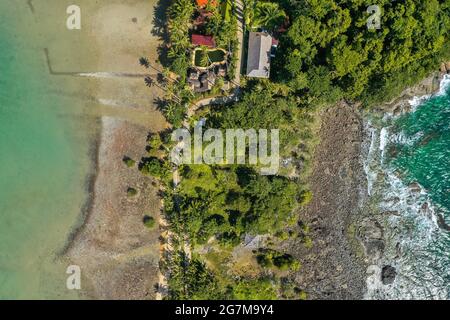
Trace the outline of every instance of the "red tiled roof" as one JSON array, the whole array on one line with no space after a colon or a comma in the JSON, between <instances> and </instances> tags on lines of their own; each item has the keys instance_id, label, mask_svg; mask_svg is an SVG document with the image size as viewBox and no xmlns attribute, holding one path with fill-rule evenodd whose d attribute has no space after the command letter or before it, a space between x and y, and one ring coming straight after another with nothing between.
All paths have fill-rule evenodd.
<instances>
[{"instance_id":1,"label":"red tiled roof","mask_svg":"<svg viewBox=\"0 0 450 320\"><path fill-rule=\"evenodd\" d=\"M208 1L211 5L215 6L217 5L217 1L213 0L196 0L198 8L199 7L203 7L207 5L208 3Z\"/></svg>"},{"instance_id":2,"label":"red tiled roof","mask_svg":"<svg viewBox=\"0 0 450 320\"><path fill-rule=\"evenodd\" d=\"M212 36L207 36L203 35L193 34L192 37L192 44L195 45L202 45L210 47L215 47L216 45L216 44Z\"/></svg>"}]
</instances>

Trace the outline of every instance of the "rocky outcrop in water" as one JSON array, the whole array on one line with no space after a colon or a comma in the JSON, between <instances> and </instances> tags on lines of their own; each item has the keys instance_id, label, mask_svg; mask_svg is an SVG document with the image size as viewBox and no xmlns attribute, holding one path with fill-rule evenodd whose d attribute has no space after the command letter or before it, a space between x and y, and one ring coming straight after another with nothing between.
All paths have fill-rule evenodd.
<instances>
[{"instance_id":1,"label":"rocky outcrop in water","mask_svg":"<svg viewBox=\"0 0 450 320\"><path fill-rule=\"evenodd\" d=\"M385 246L383 238L383 229L380 223L376 220L369 218L365 218L360 222L360 226L358 230L358 239L364 247L365 251L366 258L370 260L373 264L382 256Z\"/></svg>"},{"instance_id":2,"label":"rocky outcrop in water","mask_svg":"<svg viewBox=\"0 0 450 320\"><path fill-rule=\"evenodd\" d=\"M422 96L432 94L439 90L441 79L442 81L443 76L447 71L445 73L439 72L435 72L426 78L416 85L412 87L406 89L396 98L380 106L378 111L385 112L397 116L403 113L411 111L411 106L408 101L418 96Z\"/></svg>"},{"instance_id":3,"label":"rocky outcrop in water","mask_svg":"<svg viewBox=\"0 0 450 320\"><path fill-rule=\"evenodd\" d=\"M441 63L440 69L441 73L450 74L450 62L445 62Z\"/></svg>"},{"instance_id":4,"label":"rocky outcrop in water","mask_svg":"<svg viewBox=\"0 0 450 320\"><path fill-rule=\"evenodd\" d=\"M388 265L383 267L381 277L382 282L384 285L388 285L393 283L396 277L397 273L395 268L391 266Z\"/></svg>"}]
</instances>

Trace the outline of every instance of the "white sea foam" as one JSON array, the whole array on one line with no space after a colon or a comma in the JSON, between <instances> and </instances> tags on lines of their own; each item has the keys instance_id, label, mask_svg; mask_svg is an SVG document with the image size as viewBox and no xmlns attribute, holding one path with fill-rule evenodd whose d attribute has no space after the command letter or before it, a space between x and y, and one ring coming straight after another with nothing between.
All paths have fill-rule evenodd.
<instances>
[{"instance_id":1,"label":"white sea foam","mask_svg":"<svg viewBox=\"0 0 450 320\"><path fill-rule=\"evenodd\" d=\"M433 95L427 94L429 95L417 96L413 97L412 99L408 100L408 102L412 108L412 112L416 111L418 107L431 98ZM440 83L440 87L438 92L434 95L439 96L445 95L450 86L450 75L445 75Z\"/></svg>"},{"instance_id":2,"label":"white sea foam","mask_svg":"<svg viewBox=\"0 0 450 320\"><path fill-rule=\"evenodd\" d=\"M388 127L383 127L378 135L376 130L369 121L367 128L371 142L364 164L364 168L368 182L369 193L381 198L378 204L379 211L385 213L378 218L383 227L385 247L382 257L375 264L370 266L367 271L367 292L364 298L371 299L448 299L450 295L450 284L448 280L450 268L447 264L448 250L448 244L450 240L450 234L442 231L438 223L438 214L441 209L433 202L425 189L417 184L409 186L405 184L395 170L377 159L383 159L384 154L390 144L414 145L423 135L422 131L412 136L408 136L403 132L394 132ZM394 283L387 285L381 283L382 268L387 265L395 267L397 274ZM414 111L431 96L413 98L410 102ZM442 82L439 94L444 94L450 85L450 77L446 76ZM372 182L378 176L377 185ZM377 139L379 135L379 144L377 149ZM385 118L386 122L393 118Z\"/></svg>"},{"instance_id":3,"label":"white sea foam","mask_svg":"<svg viewBox=\"0 0 450 320\"><path fill-rule=\"evenodd\" d=\"M402 131L400 132L394 133L389 136L389 140L386 142L399 144L407 146L411 146L413 145L423 137L423 132L418 132L414 135L412 136L408 136Z\"/></svg>"},{"instance_id":4,"label":"white sea foam","mask_svg":"<svg viewBox=\"0 0 450 320\"><path fill-rule=\"evenodd\" d=\"M372 192L373 185L377 178L377 174L375 170L371 170L370 166L372 165L374 155L376 152L376 146L378 138L378 134L377 130L372 125L370 121L365 125L365 131L369 134L370 138L370 143L367 151L367 155L363 162L363 168L366 175L367 183L367 192L370 196ZM367 149L366 147L362 149Z\"/></svg>"},{"instance_id":5,"label":"white sea foam","mask_svg":"<svg viewBox=\"0 0 450 320\"><path fill-rule=\"evenodd\" d=\"M440 232L435 213L436 209L428 195L422 187L419 191L405 185L399 177L391 171L387 171L385 175L385 185L381 194L383 199L379 206L382 211L398 212L395 214L391 214L385 222L388 226L385 230L386 247L383 257L379 262L379 266L372 266L368 269L367 290L366 299L402 299L425 298L446 299L448 292L443 267L428 249L435 244L436 233ZM385 265L390 265L396 268L397 275L393 284L385 285L380 281L381 277L380 269Z\"/></svg>"},{"instance_id":6,"label":"white sea foam","mask_svg":"<svg viewBox=\"0 0 450 320\"><path fill-rule=\"evenodd\" d=\"M439 95L445 95L447 91L450 86L450 75L445 75L442 80L440 84L440 88L438 94Z\"/></svg>"},{"instance_id":7,"label":"white sea foam","mask_svg":"<svg viewBox=\"0 0 450 320\"><path fill-rule=\"evenodd\" d=\"M410 105L412 110L411 111L411 112L415 112L420 105L421 105L429 99L433 95L423 95L425 96L416 97L418 96L411 98L413 99L408 100L408 102Z\"/></svg>"},{"instance_id":8,"label":"white sea foam","mask_svg":"<svg viewBox=\"0 0 450 320\"><path fill-rule=\"evenodd\" d=\"M388 128L384 127L383 127L380 132L380 144L379 148L381 152L381 163L383 162L385 151L387 145L389 140L389 133Z\"/></svg>"}]
</instances>

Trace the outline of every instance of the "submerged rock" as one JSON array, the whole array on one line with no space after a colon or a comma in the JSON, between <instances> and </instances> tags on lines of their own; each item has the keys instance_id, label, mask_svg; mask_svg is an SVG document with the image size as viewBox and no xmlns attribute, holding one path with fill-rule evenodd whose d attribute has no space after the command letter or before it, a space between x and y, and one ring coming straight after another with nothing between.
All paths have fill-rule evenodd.
<instances>
[{"instance_id":1,"label":"submerged rock","mask_svg":"<svg viewBox=\"0 0 450 320\"><path fill-rule=\"evenodd\" d=\"M410 191L416 193L420 193L422 189L421 189L420 185L416 182L414 182L409 185L409 187Z\"/></svg>"},{"instance_id":2,"label":"submerged rock","mask_svg":"<svg viewBox=\"0 0 450 320\"><path fill-rule=\"evenodd\" d=\"M448 231L450 231L450 225L447 224L444 218L441 214L437 214L438 219L437 223L438 221L438 226L442 229Z\"/></svg>"},{"instance_id":3,"label":"submerged rock","mask_svg":"<svg viewBox=\"0 0 450 320\"><path fill-rule=\"evenodd\" d=\"M396 277L397 273L395 268L391 266L387 265L382 268L381 278L382 282L384 285L388 285L393 283Z\"/></svg>"}]
</instances>

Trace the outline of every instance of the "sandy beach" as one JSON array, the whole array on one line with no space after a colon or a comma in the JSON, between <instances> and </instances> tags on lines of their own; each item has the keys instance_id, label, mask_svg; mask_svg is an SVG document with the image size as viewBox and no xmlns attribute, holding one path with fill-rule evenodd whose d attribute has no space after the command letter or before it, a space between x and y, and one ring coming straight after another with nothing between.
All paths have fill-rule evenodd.
<instances>
[{"instance_id":1,"label":"sandy beach","mask_svg":"<svg viewBox=\"0 0 450 320\"><path fill-rule=\"evenodd\" d=\"M83 297L99 299L154 299L153 285L158 281L155 277L158 271L159 255L159 228L150 231L142 223L143 215L150 215L158 219L160 205L155 182L150 178L142 176L136 168L127 168L122 161L123 153L135 158L140 156L145 145L146 135L146 128L134 125L118 119L105 116L102 120L103 127L98 155L98 169L93 193L91 197L90 210L82 226L73 239L67 251L67 255L72 263L80 266L82 271ZM138 189L138 196L128 199L126 192L128 185ZM129 144L130 139L137 142L133 144Z\"/></svg>"},{"instance_id":2,"label":"sandy beach","mask_svg":"<svg viewBox=\"0 0 450 320\"><path fill-rule=\"evenodd\" d=\"M80 297L90 299L155 299L154 285L158 282L159 256L159 228L150 230L143 225L143 216L148 215L158 220L161 207L157 184L152 178L141 175L136 166L130 169L121 161L125 155L138 162L145 154L147 133L164 129L167 125L153 101L163 93L159 88L146 88L142 74L156 74L156 71L146 70L139 65L138 60L141 56L146 56L152 64L156 66L158 39L151 34L155 1L133 0L128 1L102 1L92 2L82 1L83 23L92 46L88 54L96 57L91 61L84 59L77 70L67 68L57 57L63 53L54 48L50 49L52 69L79 73L89 87L89 97L91 109L84 111L100 123L100 133L93 149L93 164L96 168L91 180L85 211L80 217L79 227L75 229L64 251L64 257L72 264L81 266L82 278ZM127 187L138 189L138 194L131 198L127 196Z\"/></svg>"}]
</instances>

